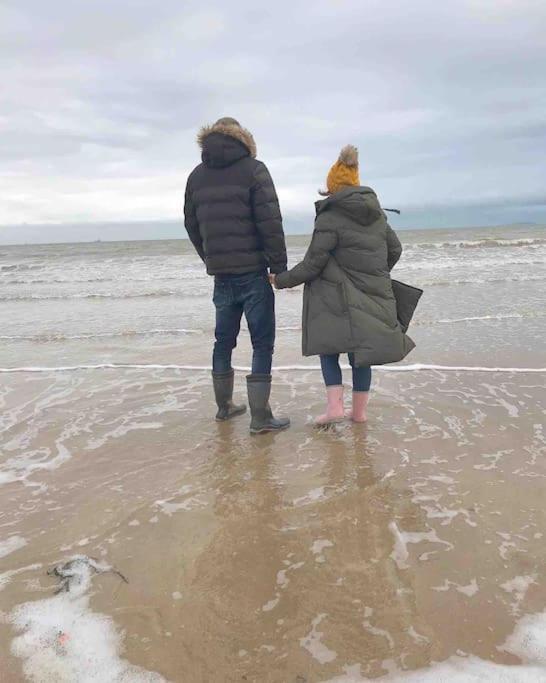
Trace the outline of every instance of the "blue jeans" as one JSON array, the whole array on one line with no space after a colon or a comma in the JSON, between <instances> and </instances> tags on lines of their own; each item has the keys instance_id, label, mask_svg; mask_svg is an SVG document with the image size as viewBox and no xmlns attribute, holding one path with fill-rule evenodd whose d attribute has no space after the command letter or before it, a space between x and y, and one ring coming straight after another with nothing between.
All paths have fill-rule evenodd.
<instances>
[{"instance_id":1,"label":"blue jeans","mask_svg":"<svg viewBox=\"0 0 546 683\"><path fill-rule=\"evenodd\" d=\"M321 355L320 358L323 376L326 386L337 386L342 384L342 374L339 362L339 354L334 354L330 355ZM365 392L369 391L371 384L371 367L355 367L354 362L354 353L348 354L350 364L352 368L353 391L361 392Z\"/></svg>"},{"instance_id":2,"label":"blue jeans","mask_svg":"<svg viewBox=\"0 0 546 683\"><path fill-rule=\"evenodd\" d=\"M252 374L271 374L275 335L275 303L274 292L265 271L257 273L249 273L241 275L216 275L213 300L216 308L215 342L213 356L213 371L218 373L231 371L232 350L236 347L243 312L247 322L253 347Z\"/></svg>"}]
</instances>

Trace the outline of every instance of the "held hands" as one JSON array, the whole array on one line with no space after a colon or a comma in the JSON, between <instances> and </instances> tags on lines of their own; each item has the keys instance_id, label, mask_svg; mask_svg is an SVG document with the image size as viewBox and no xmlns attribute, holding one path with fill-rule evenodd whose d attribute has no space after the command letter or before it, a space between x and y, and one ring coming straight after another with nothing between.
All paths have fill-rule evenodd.
<instances>
[{"instance_id":1,"label":"held hands","mask_svg":"<svg viewBox=\"0 0 546 683\"><path fill-rule=\"evenodd\" d=\"M269 275L269 280L271 285L277 289L278 289L278 287L276 281L276 275L271 273Z\"/></svg>"}]
</instances>

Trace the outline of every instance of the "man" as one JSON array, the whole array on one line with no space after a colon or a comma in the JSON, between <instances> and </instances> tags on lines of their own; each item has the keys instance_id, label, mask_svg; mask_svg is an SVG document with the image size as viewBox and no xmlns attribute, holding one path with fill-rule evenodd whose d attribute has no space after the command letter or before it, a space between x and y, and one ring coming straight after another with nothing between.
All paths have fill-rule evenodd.
<instances>
[{"instance_id":1,"label":"man","mask_svg":"<svg viewBox=\"0 0 546 683\"><path fill-rule=\"evenodd\" d=\"M286 270L287 259L281 214L273 182L265 165L256 159L256 145L252 135L233 118L220 118L214 125L202 128L197 138L202 151L202 163L193 170L188 179L185 196L185 226L191 241L215 281L213 300L216 308L216 322L212 377L218 411L215 419L223 421L244 413L247 407L233 404L234 373L231 363L232 351L236 346L242 314L246 317L253 348L252 371L247 377L248 398L251 412L251 434L286 429L290 423L288 418L274 419L270 408L271 372L275 333L274 294L267 273L277 274Z\"/></svg>"}]
</instances>

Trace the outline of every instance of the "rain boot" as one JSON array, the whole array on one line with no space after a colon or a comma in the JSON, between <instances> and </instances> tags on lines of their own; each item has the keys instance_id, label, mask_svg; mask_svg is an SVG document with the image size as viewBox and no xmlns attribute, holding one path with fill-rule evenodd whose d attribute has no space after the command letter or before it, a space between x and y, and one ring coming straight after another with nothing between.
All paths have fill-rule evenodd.
<instances>
[{"instance_id":1,"label":"rain boot","mask_svg":"<svg viewBox=\"0 0 546 683\"><path fill-rule=\"evenodd\" d=\"M323 426L343 421L344 417L343 397L344 389L342 385L337 386L326 386L327 398L327 408L326 413L320 416L315 419L315 424L319 426Z\"/></svg>"},{"instance_id":2,"label":"rain boot","mask_svg":"<svg viewBox=\"0 0 546 683\"><path fill-rule=\"evenodd\" d=\"M232 401L234 384L234 370L226 372L218 373L213 372L212 374L215 397L218 408L216 416L216 421L225 421L242 414L246 412L246 405L235 405Z\"/></svg>"},{"instance_id":3,"label":"rain boot","mask_svg":"<svg viewBox=\"0 0 546 683\"><path fill-rule=\"evenodd\" d=\"M364 392L356 391L353 392L352 403L353 406L351 411L349 411L347 416L355 423L363 423L367 422L367 407L369 399L369 392Z\"/></svg>"},{"instance_id":4,"label":"rain boot","mask_svg":"<svg viewBox=\"0 0 546 683\"><path fill-rule=\"evenodd\" d=\"M272 413L269 402L272 378L270 374L252 374L247 376L247 383L248 397L251 415L250 431L252 435L267 432L272 432L284 430L290 426L290 422L289 418L275 418Z\"/></svg>"}]
</instances>

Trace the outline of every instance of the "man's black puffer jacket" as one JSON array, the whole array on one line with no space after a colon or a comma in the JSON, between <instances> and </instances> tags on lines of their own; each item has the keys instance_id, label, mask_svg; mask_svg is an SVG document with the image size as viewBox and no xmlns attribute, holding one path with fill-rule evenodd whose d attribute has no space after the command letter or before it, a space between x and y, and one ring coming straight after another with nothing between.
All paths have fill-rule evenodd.
<instances>
[{"instance_id":1,"label":"man's black puffer jacket","mask_svg":"<svg viewBox=\"0 0 546 683\"><path fill-rule=\"evenodd\" d=\"M191 241L204 262L210 275L231 274L241 274L261 271L269 268L270 272L277 274L286 270L287 259L285 241L279 204L273 182L265 164L255 159L256 149L253 137L247 130L235 125L218 123L213 126L203 128L197 139L202 148L202 163L189 175L185 196L185 226Z\"/></svg>"}]
</instances>

